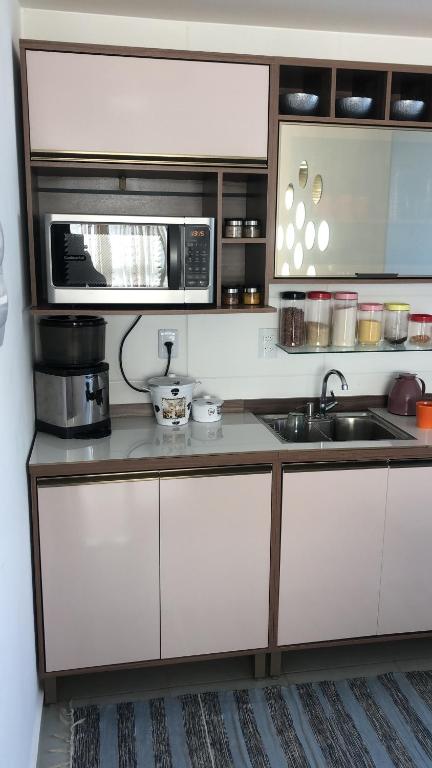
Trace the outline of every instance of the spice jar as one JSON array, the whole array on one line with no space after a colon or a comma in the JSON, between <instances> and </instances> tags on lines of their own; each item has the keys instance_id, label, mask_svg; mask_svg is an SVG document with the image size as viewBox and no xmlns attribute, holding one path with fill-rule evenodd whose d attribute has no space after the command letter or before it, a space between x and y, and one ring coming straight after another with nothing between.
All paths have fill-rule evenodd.
<instances>
[{"instance_id":1,"label":"spice jar","mask_svg":"<svg viewBox=\"0 0 432 768\"><path fill-rule=\"evenodd\" d=\"M279 322L279 341L281 345L292 347L299 347L305 344L306 331L305 320L305 301L306 293L298 291L286 291L281 294L281 304Z\"/></svg>"},{"instance_id":2,"label":"spice jar","mask_svg":"<svg viewBox=\"0 0 432 768\"><path fill-rule=\"evenodd\" d=\"M331 294L327 292L317 291L312 291L307 294L306 319L306 336L307 344L314 347L325 347L329 346L330 336Z\"/></svg>"},{"instance_id":3,"label":"spice jar","mask_svg":"<svg viewBox=\"0 0 432 768\"><path fill-rule=\"evenodd\" d=\"M222 286L222 304L225 306L237 306L240 302L240 290L238 286Z\"/></svg>"},{"instance_id":4,"label":"spice jar","mask_svg":"<svg viewBox=\"0 0 432 768\"><path fill-rule=\"evenodd\" d=\"M261 234L261 230L260 223L258 219L245 219L243 226L243 237L248 238L258 238Z\"/></svg>"},{"instance_id":5,"label":"spice jar","mask_svg":"<svg viewBox=\"0 0 432 768\"><path fill-rule=\"evenodd\" d=\"M432 315L428 314L412 314L409 316L408 337L409 345L415 348L423 349L432 347Z\"/></svg>"},{"instance_id":6,"label":"spice jar","mask_svg":"<svg viewBox=\"0 0 432 768\"><path fill-rule=\"evenodd\" d=\"M396 345L401 345L407 340L408 334L408 321L410 309L410 305L405 303L385 303L384 339L391 344Z\"/></svg>"},{"instance_id":7,"label":"spice jar","mask_svg":"<svg viewBox=\"0 0 432 768\"><path fill-rule=\"evenodd\" d=\"M332 323L332 345L338 347L351 347L355 345L356 339L357 309L358 294L355 292L336 292L334 295L334 301Z\"/></svg>"},{"instance_id":8,"label":"spice jar","mask_svg":"<svg viewBox=\"0 0 432 768\"><path fill-rule=\"evenodd\" d=\"M224 236L228 238L242 238L243 234L243 219L225 219L224 230Z\"/></svg>"},{"instance_id":9,"label":"spice jar","mask_svg":"<svg viewBox=\"0 0 432 768\"><path fill-rule=\"evenodd\" d=\"M382 337L383 304L379 303L362 303L358 305L358 316L357 331L358 343L361 345L377 346L381 343Z\"/></svg>"},{"instance_id":10,"label":"spice jar","mask_svg":"<svg viewBox=\"0 0 432 768\"><path fill-rule=\"evenodd\" d=\"M256 287L245 287L243 290L243 305L259 305L261 302L261 295L260 288Z\"/></svg>"}]
</instances>

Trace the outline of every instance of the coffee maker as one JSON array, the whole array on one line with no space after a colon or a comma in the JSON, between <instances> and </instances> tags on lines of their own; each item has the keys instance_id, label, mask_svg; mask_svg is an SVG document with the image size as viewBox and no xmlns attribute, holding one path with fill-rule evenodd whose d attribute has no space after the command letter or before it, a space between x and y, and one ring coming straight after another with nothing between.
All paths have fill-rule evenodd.
<instances>
[{"instance_id":1,"label":"coffee maker","mask_svg":"<svg viewBox=\"0 0 432 768\"><path fill-rule=\"evenodd\" d=\"M36 419L36 429L64 438L98 438L111 434L111 425L109 409L109 366L103 359L105 355L105 330L106 322L103 318L86 316L78 317L68 317L41 318L38 328L38 360L34 368Z\"/></svg>"}]
</instances>

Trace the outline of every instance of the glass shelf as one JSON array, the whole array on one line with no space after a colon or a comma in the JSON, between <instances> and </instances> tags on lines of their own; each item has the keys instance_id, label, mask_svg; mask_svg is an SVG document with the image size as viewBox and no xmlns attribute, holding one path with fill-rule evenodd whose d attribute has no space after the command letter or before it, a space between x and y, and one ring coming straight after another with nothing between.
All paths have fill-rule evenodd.
<instances>
[{"instance_id":1,"label":"glass shelf","mask_svg":"<svg viewBox=\"0 0 432 768\"><path fill-rule=\"evenodd\" d=\"M333 346L323 347L314 347L306 345L299 347L291 347L276 343L276 346L289 354L314 354L340 353L344 354L349 353L361 353L370 352L374 353L381 352L394 352L398 353L405 352L432 352L432 347L418 348L403 345L391 345L384 341L381 345L373 346L336 347Z\"/></svg>"}]
</instances>

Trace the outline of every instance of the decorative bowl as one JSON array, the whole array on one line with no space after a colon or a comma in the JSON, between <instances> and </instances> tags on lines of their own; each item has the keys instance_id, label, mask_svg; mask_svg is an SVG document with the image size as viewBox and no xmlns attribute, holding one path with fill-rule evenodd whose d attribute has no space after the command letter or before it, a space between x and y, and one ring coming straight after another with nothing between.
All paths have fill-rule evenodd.
<instances>
[{"instance_id":1,"label":"decorative bowl","mask_svg":"<svg viewBox=\"0 0 432 768\"><path fill-rule=\"evenodd\" d=\"M336 112L337 116L342 117L363 118L368 116L371 112L374 100L370 97L351 96L349 97L343 97L336 99Z\"/></svg>"},{"instance_id":2,"label":"decorative bowl","mask_svg":"<svg viewBox=\"0 0 432 768\"><path fill-rule=\"evenodd\" d=\"M425 102L423 100L405 99L401 99L392 102L391 107L391 119L398 120L417 120L421 118L423 114L425 106Z\"/></svg>"},{"instance_id":3,"label":"decorative bowl","mask_svg":"<svg viewBox=\"0 0 432 768\"><path fill-rule=\"evenodd\" d=\"M319 101L319 96L316 94L300 92L296 92L294 93L285 93L280 95L280 111L282 114L305 115L311 115L315 113L318 107Z\"/></svg>"}]
</instances>

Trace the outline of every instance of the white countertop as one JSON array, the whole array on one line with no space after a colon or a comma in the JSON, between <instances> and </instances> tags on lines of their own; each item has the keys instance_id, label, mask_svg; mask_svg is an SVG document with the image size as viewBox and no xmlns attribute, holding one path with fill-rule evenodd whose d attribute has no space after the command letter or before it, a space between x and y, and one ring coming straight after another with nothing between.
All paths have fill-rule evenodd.
<instances>
[{"instance_id":1,"label":"white countertop","mask_svg":"<svg viewBox=\"0 0 432 768\"><path fill-rule=\"evenodd\" d=\"M159 426L152 416L140 417L117 417L112 419L112 434L108 437L90 440L63 439L41 432L37 433L30 460L30 465L74 463L108 460L177 457L251 452L276 451L281 450L281 442L249 412L225 414L219 422L207 423L189 422L186 426L171 427Z\"/></svg>"},{"instance_id":2,"label":"white countertop","mask_svg":"<svg viewBox=\"0 0 432 768\"><path fill-rule=\"evenodd\" d=\"M219 422L204 424L191 421L182 427L164 427L157 425L153 417L137 417L133 416L112 418L112 436L93 440L63 439L41 432L37 433L29 465L69 464L95 461L177 457L238 453L336 450L417 447L432 448L432 430L419 430L415 424L415 417L403 417L390 414L384 409L370 409L375 413L391 423L412 435L412 439L368 441L303 443L284 443L249 412L225 414Z\"/></svg>"}]
</instances>

